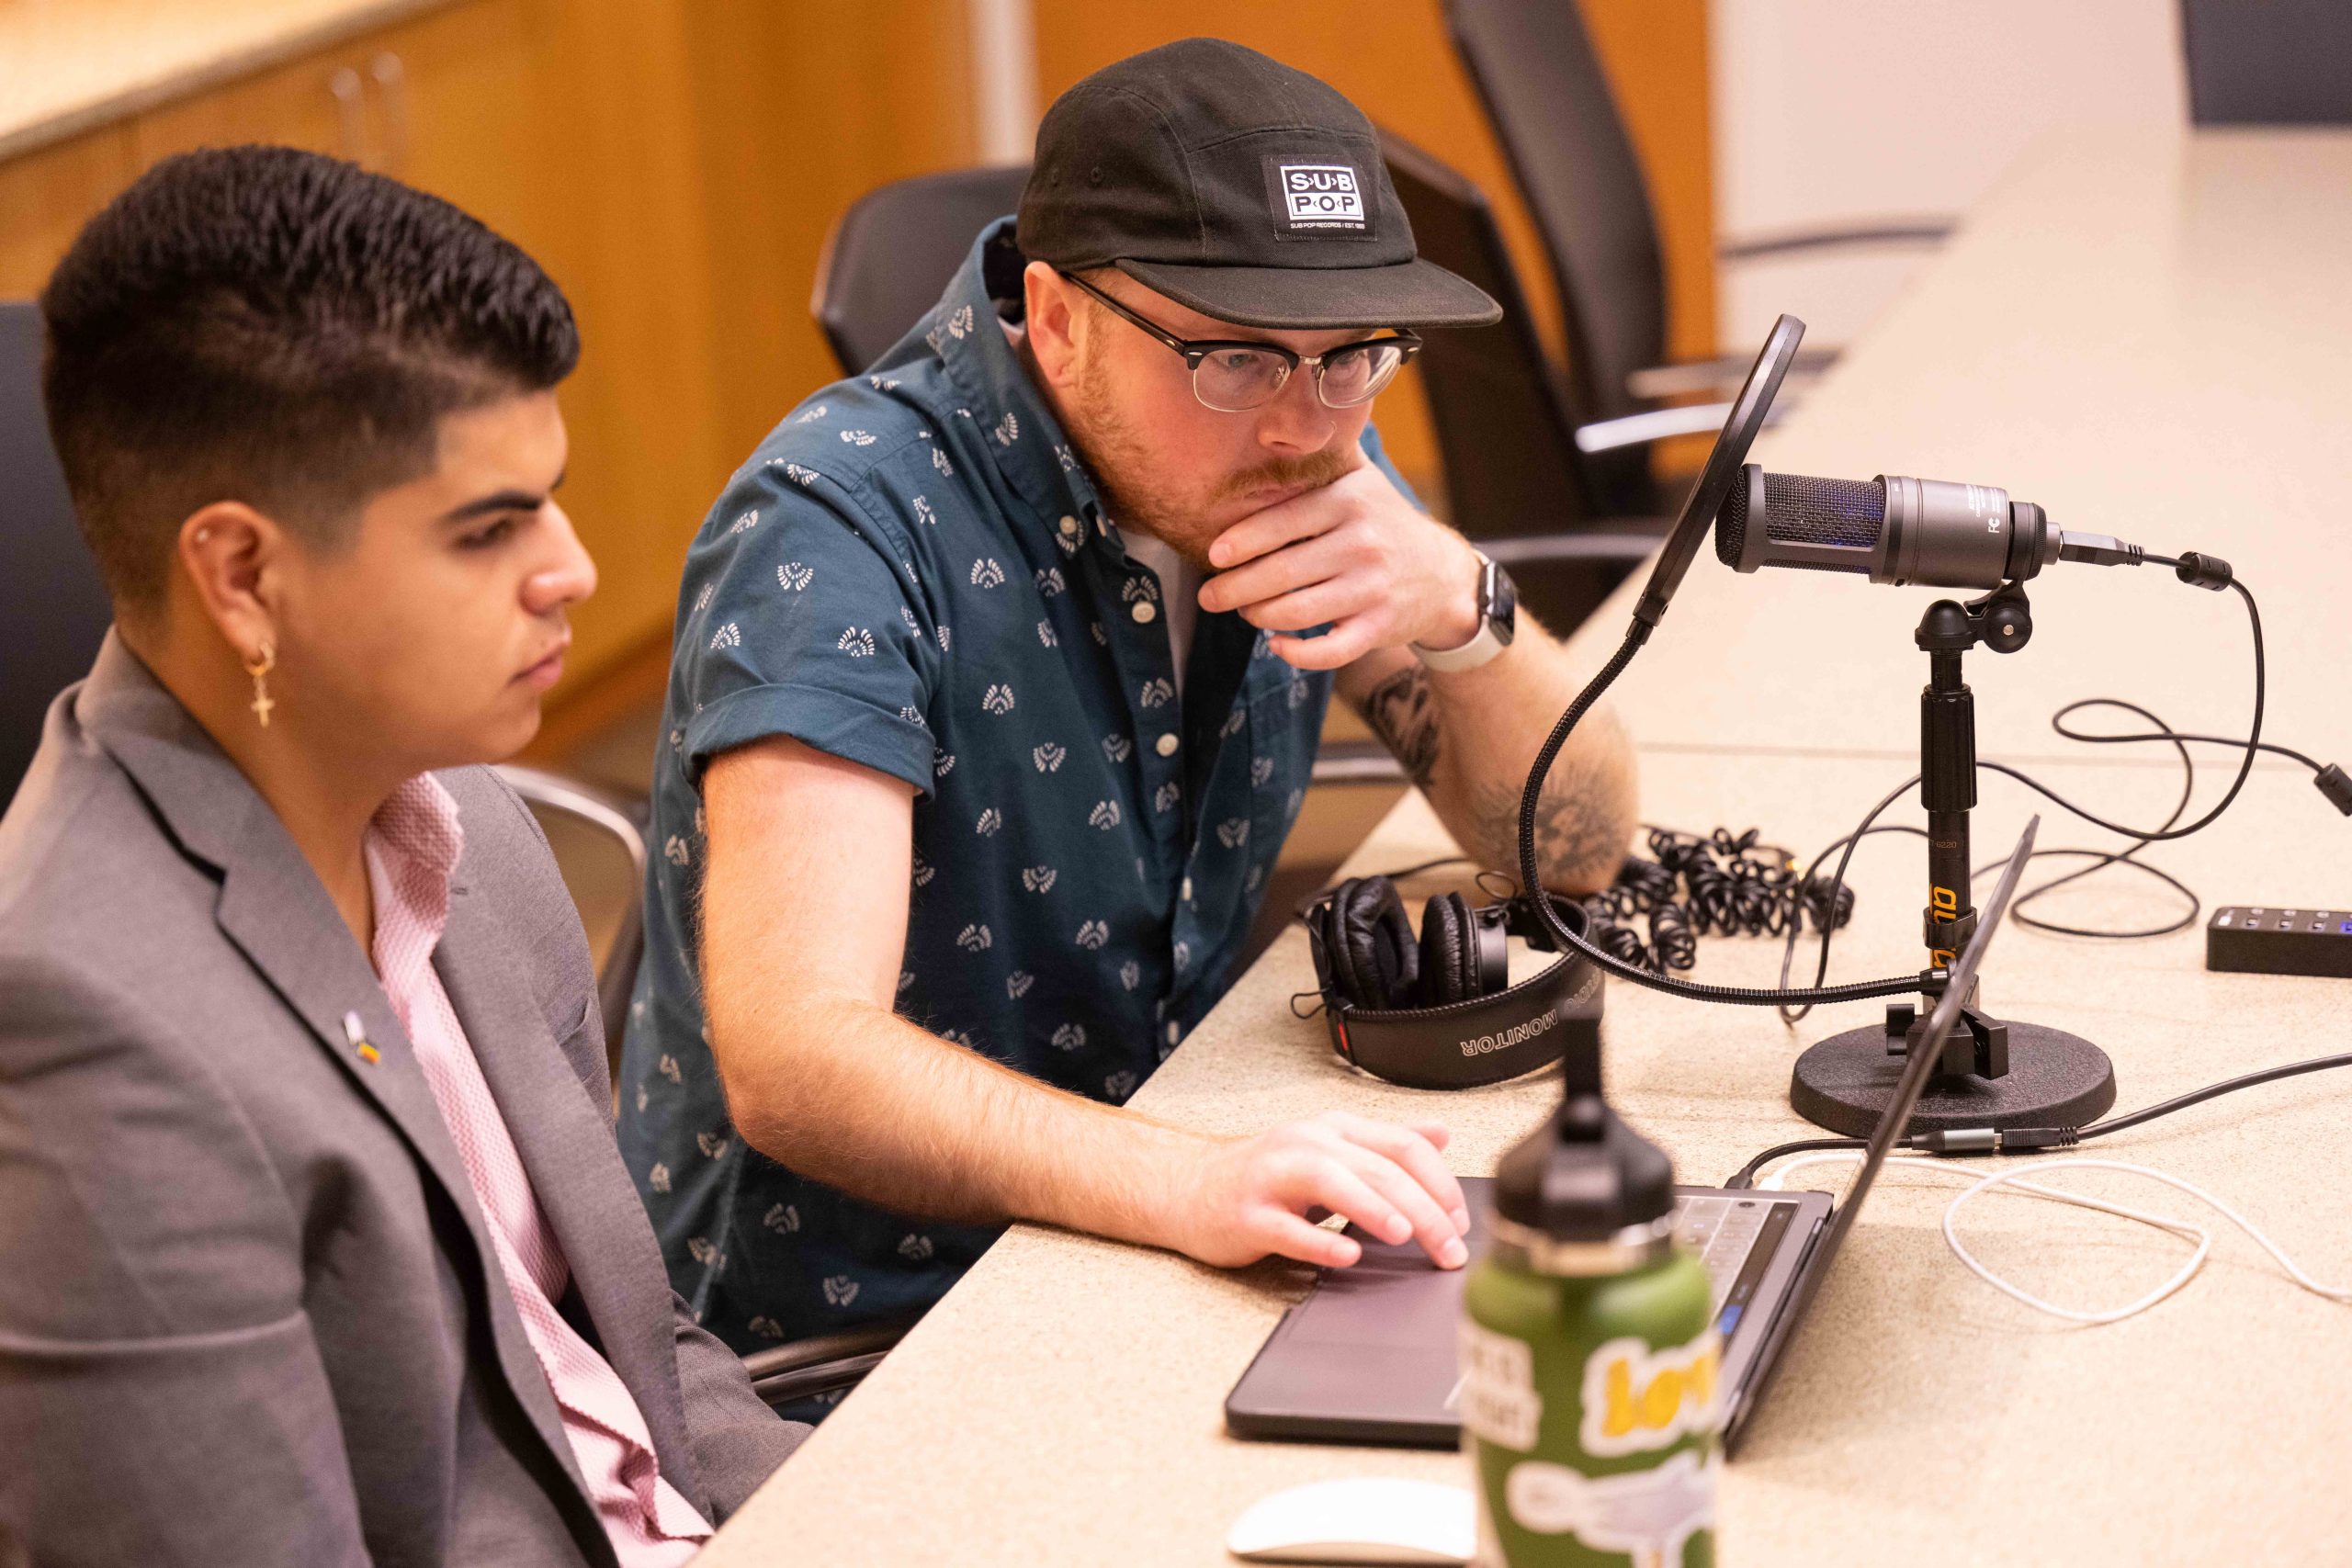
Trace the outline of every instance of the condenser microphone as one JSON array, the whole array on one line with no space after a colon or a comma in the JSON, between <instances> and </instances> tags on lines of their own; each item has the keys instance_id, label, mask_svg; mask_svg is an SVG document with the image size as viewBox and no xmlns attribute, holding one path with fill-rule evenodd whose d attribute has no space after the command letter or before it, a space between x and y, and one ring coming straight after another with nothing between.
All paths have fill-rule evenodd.
<instances>
[{"instance_id":1,"label":"condenser microphone","mask_svg":"<svg viewBox=\"0 0 2352 1568\"><path fill-rule=\"evenodd\" d=\"M1745 574L1770 566L1865 574L1875 582L1990 590L2031 577L2061 556L2062 536L2037 503L2014 501L1998 487L1891 476L1860 481L1767 472L1750 463L1733 484L1717 519L1716 545L1719 559Z\"/></svg>"}]
</instances>

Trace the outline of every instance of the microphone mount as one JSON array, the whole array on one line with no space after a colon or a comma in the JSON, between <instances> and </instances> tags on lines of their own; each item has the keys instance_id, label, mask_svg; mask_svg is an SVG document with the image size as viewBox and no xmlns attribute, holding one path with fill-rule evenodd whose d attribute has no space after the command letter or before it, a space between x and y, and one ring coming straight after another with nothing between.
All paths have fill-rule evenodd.
<instances>
[{"instance_id":1,"label":"microphone mount","mask_svg":"<svg viewBox=\"0 0 2352 1568\"><path fill-rule=\"evenodd\" d=\"M1939 1041L1923 1038L1937 995L1923 988L1928 1006L1892 1001L1883 1026L1866 1026L1820 1042L1801 1055L1792 1072L1791 1103L1800 1115L1840 1134L1867 1137L1895 1091L1904 1062L1913 1051L1936 1050L1942 1057L1913 1114L1911 1128L1924 1132L1948 1126L2084 1125L2107 1111L2117 1098L2112 1064L2098 1045L2054 1028L1993 1018L1970 995ZM2006 655L2024 648L2032 637L2032 611L2021 581L2012 580L1965 604L1946 598L1929 604L1915 633L1915 643L1929 658L1930 678L1921 695L1920 799L1928 814L1928 900L1923 912L1923 935L1933 970L1949 970L1975 931L1979 916L1972 902L1971 811L1977 801L1973 695L1963 678L1962 656L1980 646Z\"/></svg>"}]
</instances>

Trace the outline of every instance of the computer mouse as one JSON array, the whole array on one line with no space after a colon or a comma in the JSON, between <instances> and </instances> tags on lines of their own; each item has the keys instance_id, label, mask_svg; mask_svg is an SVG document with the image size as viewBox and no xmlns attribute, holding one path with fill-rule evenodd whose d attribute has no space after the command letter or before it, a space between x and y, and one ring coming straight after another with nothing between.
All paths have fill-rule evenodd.
<instances>
[{"instance_id":1,"label":"computer mouse","mask_svg":"<svg viewBox=\"0 0 2352 1568\"><path fill-rule=\"evenodd\" d=\"M1272 1494L1250 1507L1232 1526L1226 1546L1235 1557L1252 1562L1393 1565L1464 1565L1476 1550L1473 1495L1461 1486L1406 1479L1370 1477L1316 1483Z\"/></svg>"}]
</instances>

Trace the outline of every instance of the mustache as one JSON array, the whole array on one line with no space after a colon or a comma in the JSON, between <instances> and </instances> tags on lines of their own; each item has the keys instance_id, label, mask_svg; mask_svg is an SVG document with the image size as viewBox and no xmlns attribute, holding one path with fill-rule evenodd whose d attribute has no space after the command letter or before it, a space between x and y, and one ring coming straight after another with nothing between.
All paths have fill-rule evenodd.
<instances>
[{"instance_id":1,"label":"mustache","mask_svg":"<svg viewBox=\"0 0 2352 1568\"><path fill-rule=\"evenodd\" d=\"M1299 457L1273 459L1234 475L1220 484L1213 499L1219 501L1237 498L1262 489L1320 489L1331 484L1354 468L1354 452L1349 447L1331 447Z\"/></svg>"}]
</instances>

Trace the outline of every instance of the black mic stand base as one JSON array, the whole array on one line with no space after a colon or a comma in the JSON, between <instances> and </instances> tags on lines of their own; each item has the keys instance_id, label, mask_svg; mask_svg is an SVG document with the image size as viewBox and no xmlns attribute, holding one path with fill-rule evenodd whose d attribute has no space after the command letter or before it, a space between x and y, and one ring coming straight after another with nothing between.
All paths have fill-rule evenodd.
<instances>
[{"instance_id":1,"label":"black mic stand base","mask_svg":"<svg viewBox=\"0 0 2352 1568\"><path fill-rule=\"evenodd\" d=\"M2005 1072L1939 1072L1930 1077L1905 1130L1915 1132L1976 1127L2079 1127L2096 1120L2112 1107L2118 1096L2111 1061L2098 1045L2063 1031L2027 1022L1989 1021L1972 1007L1965 1009L1945 1055L1974 1055L1978 1067L2001 1067L1995 1050L2006 1056ZM1908 1050L1922 1022L1909 1004L1892 1005L1886 1024L1855 1029L1815 1043L1800 1056L1792 1072L1790 1104L1804 1118L1836 1134L1865 1139L1871 1135L1894 1091Z\"/></svg>"}]
</instances>

